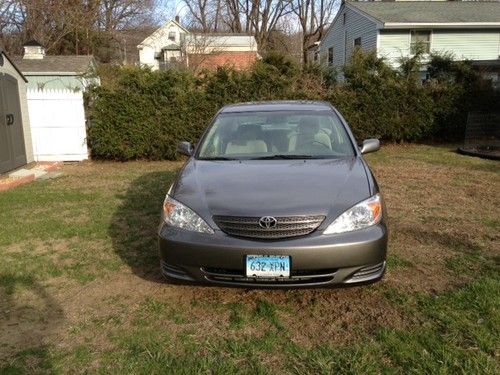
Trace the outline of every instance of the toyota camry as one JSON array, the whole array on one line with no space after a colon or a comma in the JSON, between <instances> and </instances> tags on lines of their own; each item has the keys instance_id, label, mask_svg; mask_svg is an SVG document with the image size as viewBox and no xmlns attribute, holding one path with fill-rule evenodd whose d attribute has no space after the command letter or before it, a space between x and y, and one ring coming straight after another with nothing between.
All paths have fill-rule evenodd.
<instances>
[{"instance_id":1,"label":"toyota camry","mask_svg":"<svg viewBox=\"0 0 500 375\"><path fill-rule=\"evenodd\" d=\"M165 197L158 234L162 272L167 278L202 283L248 287L284 287L346 285L375 282L384 276L387 242L386 213L384 203L376 181L362 155L380 149L378 139L368 139L358 145L346 122L338 111L328 103L284 101L276 102L243 103L225 106L217 114L197 144L182 142L177 151L189 157Z\"/></svg>"}]
</instances>

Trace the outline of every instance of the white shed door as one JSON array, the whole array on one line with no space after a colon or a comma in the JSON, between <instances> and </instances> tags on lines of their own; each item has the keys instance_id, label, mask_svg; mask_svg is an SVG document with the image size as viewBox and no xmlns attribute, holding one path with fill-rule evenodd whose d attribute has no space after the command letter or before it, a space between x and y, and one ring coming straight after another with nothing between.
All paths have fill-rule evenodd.
<instances>
[{"instance_id":1,"label":"white shed door","mask_svg":"<svg viewBox=\"0 0 500 375\"><path fill-rule=\"evenodd\" d=\"M76 92L69 90L28 90L28 106L32 135L34 158L38 161L80 161L88 158L88 152L86 142L86 133L83 95L81 91Z\"/></svg>"}]
</instances>

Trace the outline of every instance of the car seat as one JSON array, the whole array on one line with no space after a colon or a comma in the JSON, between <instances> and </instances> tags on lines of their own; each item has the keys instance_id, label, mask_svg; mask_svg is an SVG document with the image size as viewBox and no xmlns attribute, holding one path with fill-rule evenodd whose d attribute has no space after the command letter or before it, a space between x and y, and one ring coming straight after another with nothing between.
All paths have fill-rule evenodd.
<instances>
[{"instance_id":1,"label":"car seat","mask_svg":"<svg viewBox=\"0 0 500 375\"><path fill-rule=\"evenodd\" d=\"M229 142L226 147L226 154L251 154L266 153L268 150L266 143L261 139L260 134L260 127L254 125L250 125L240 125L237 131L236 130L235 138Z\"/></svg>"},{"instance_id":2,"label":"car seat","mask_svg":"<svg viewBox=\"0 0 500 375\"><path fill-rule=\"evenodd\" d=\"M331 149L331 141L329 136L325 132L320 130L319 119L316 117L309 116L307 117L302 117L297 128L297 131L290 135L289 144L289 151L306 151L313 152L319 150Z\"/></svg>"}]
</instances>

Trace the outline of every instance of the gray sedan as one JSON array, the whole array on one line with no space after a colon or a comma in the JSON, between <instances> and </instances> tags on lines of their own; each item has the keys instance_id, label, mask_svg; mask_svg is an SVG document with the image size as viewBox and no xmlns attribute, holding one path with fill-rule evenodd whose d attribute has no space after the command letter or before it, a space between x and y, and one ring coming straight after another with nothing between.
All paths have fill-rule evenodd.
<instances>
[{"instance_id":1,"label":"gray sedan","mask_svg":"<svg viewBox=\"0 0 500 375\"><path fill-rule=\"evenodd\" d=\"M375 179L361 154L379 150L379 141L375 139L365 140L359 148L346 122L329 103L284 101L228 105L220 110L196 146L186 142L180 144L178 150L189 157L167 194L163 205L162 218L158 233L162 273L168 278L193 282L248 287L286 287L348 285L373 282L383 277L386 265L387 233L384 204Z\"/></svg>"}]
</instances>

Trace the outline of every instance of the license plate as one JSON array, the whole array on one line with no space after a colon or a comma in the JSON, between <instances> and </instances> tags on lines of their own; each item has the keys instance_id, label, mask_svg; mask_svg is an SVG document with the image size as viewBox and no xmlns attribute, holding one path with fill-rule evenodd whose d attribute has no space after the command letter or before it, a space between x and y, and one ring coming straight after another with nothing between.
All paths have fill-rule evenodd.
<instances>
[{"instance_id":1,"label":"license plate","mask_svg":"<svg viewBox=\"0 0 500 375\"><path fill-rule=\"evenodd\" d=\"M272 278L281 277L290 277L290 256L277 256L255 255L247 255L246 260L246 277L253 277Z\"/></svg>"}]
</instances>

